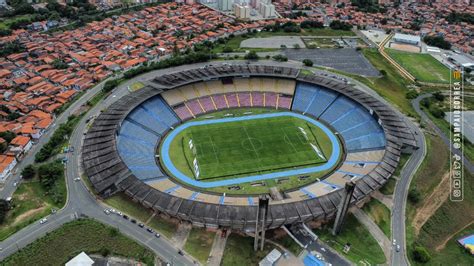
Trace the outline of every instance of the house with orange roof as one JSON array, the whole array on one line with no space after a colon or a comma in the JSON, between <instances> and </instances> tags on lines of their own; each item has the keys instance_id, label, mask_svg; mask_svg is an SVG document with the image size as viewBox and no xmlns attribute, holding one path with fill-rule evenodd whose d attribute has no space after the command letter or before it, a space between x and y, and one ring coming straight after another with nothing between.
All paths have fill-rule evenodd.
<instances>
[{"instance_id":1,"label":"house with orange roof","mask_svg":"<svg viewBox=\"0 0 474 266\"><path fill-rule=\"evenodd\" d=\"M0 155L0 182L4 182L6 179L11 173L14 167L16 166L17 162L16 158L14 156L6 155Z\"/></svg>"},{"instance_id":2,"label":"house with orange roof","mask_svg":"<svg viewBox=\"0 0 474 266\"><path fill-rule=\"evenodd\" d=\"M19 135L20 136L16 136L10 143L10 146L9 151L14 154L18 159L31 149L32 145L31 138L27 136Z\"/></svg>"}]
</instances>

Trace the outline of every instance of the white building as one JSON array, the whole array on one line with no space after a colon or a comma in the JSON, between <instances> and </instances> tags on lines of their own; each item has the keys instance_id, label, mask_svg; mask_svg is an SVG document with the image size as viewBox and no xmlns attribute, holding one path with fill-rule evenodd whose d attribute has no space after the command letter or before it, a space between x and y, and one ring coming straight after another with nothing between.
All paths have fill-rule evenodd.
<instances>
[{"instance_id":1,"label":"white building","mask_svg":"<svg viewBox=\"0 0 474 266\"><path fill-rule=\"evenodd\" d=\"M237 18L246 19L250 18L251 7L247 5L243 6L239 4L235 4L234 7L234 11L235 15Z\"/></svg>"},{"instance_id":2,"label":"white building","mask_svg":"<svg viewBox=\"0 0 474 266\"><path fill-rule=\"evenodd\" d=\"M17 162L16 158L13 156L4 155L0 155L0 182L3 182L10 174L13 168L16 166Z\"/></svg>"},{"instance_id":3,"label":"white building","mask_svg":"<svg viewBox=\"0 0 474 266\"><path fill-rule=\"evenodd\" d=\"M275 17L276 13L275 12L275 7L272 3L268 4L262 2L259 6L259 13L265 18L270 18Z\"/></svg>"},{"instance_id":4,"label":"white building","mask_svg":"<svg viewBox=\"0 0 474 266\"><path fill-rule=\"evenodd\" d=\"M275 264L282 255L281 252L276 249L273 249L266 257L259 262L259 266L271 266L275 265Z\"/></svg>"},{"instance_id":5,"label":"white building","mask_svg":"<svg viewBox=\"0 0 474 266\"><path fill-rule=\"evenodd\" d=\"M233 0L218 0L218 9L221 11L230 11L232 10Z\"/></svg>"},{"instance_id":6,"label":"white building","mask_svg":"<svg viewBox=\"0 0 474 266\"><path fill-rule=\"evenodd\" d=\"M406 34L396 33L393 38L393 41L401 43L404 43L413 45L417 45L417 46L421 44L421 40L420 36Z\"/></svg>"},{"instance_id":7,"label":"white building","mask_svg":"<svg viewBox=\"0 0 474 266\"><path fill-rule=\"evenodd\" d=\"M85 252L82 252L73 258L64 265L66 266L92 266L94 262Z\"/></svg>"}]
</instances>

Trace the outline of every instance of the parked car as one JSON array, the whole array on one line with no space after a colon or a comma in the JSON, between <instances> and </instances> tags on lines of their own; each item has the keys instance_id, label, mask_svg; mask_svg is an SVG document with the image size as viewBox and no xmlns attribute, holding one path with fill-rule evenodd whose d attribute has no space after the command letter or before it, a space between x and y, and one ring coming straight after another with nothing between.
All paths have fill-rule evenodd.
<instances>
[{"instance_id":1,"label":"parked car","mask_svg":"<svg viewBox=\"0 0 474 266\"><path fill-rule=\"evenodd\" d=\"M47 218L44 218L40 220L40 224L43 224L47 222Z\"/></svg>"},{"instance_id":2,"label":"parked car","mask_svg":"<svg viewBox=\"0 0 474 266\"><path fill-rule=\"evenodd\" d=\"M154 230L150 228L147 228L147 231L151 233L154 233Z\"/></svg>"},{"instance_id":3,"label":"parked car","mask_svg":"<svg viewBox=\"0 0 474 266\"><path fill-rule=\"evenodd\" d=\"M108 215L110 214L110 211L107 209L105 209L104 212L107 216Z\"/></svg>"},{"instance_id":4,"label":"parked car","mask_svg":"<svg viewBox=\"0 0 474 266\"><path fill-rule=\"evenodd\" d=\"M81 179L82 178L78 177L73 180L76 182L77 182L81 180Z\"/></svg>"},{"instance_id":5,"label":"parked car","mask_svg":"<svg viewBox=\"0 0 474 266\"><path fill-rule=\"evenodd\" d=\"M396 248L396 252L399 252L400 250L400 245L397 245Z\"/></svg>"},{"instance_id":6,"label":"parked car","mask_svg":"<svg viewBox=\"0 0 474 266\"><path fill-rule=\"evenodd\" d=\"M160 238L161 235L158 233L156 233L155 236L156 238Z\"/></svg>"},{"instance_id":7,"label":"parked car","mask_svg":"<svg viewBox=\"0 0 474 266\"><path fill-rule=\"evenodd\" d=\"M139 223L138 226L142 228L144 227L144 224L143 223Z\"/></svg>"},{"instance_id":8,"label":"parked car","mask_svg":"<svg viewBox=\"0 0 474 266\"><path fill-rule=\"evenodd\" d=\"M137 221L135 219L131 219L130 221L135 224L136 224Z\"/></svg>"},{"instance_id":9,"label":"parked car","mask_svg":"<svg viewBox=\"0 0 474 266\"><path fill-rule=\"evenodd\" d=\"M130 218L126 215L123 215L122 217L127 220Z\"/></svg>"}]
</instances>

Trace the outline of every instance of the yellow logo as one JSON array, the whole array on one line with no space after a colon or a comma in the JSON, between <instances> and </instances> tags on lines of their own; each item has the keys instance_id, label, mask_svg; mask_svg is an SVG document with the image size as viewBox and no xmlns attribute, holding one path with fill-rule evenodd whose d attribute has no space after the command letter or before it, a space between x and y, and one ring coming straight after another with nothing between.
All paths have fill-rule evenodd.
<instances>
[{"instance_id":1,"label":"yellow logo","mask_svg":"<svg viewBox=\"0 0 474 266\"><path fill-rule=\"evenodd\" d=\"M456 69L453 73L453 78L456 79L461 79L461 71L457 70Z\"/></svg>"}]
</instances>

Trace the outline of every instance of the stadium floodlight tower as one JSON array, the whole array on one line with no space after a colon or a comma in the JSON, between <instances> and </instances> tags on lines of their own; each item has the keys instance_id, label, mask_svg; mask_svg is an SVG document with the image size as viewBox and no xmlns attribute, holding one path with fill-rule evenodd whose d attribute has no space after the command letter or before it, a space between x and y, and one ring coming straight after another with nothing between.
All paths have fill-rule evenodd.
<instances>
[{"instance_id":1,"label":"stadium floodlight tower","mask_svg":"<svg viewBox=\"0 0 474 266\"><path fill-rule=\"evenodd\" d=\"M333 228L332 233L335 237L341 231L343 223L345 219L350 203L355 187L355 186L354 182L346 182L344 190L344 194L340 203L339 202L338 210L334 224Z\"/></svg>"},{"instance_id":2,"label":"stadium floodlight tower","mask_svg":"<svg viewBox=\"0 0 474 266\"><path fill-rule=\"evenodd\" d=\"M259 237L260 239L260 250L263 250L265 238L265 230L267 214L269 202L269 197L266 195L261 195L259 198L259 204L257 209L256 220L255 234L254 245L254 251L258 251ZM260 234L261 232L261 236L259 236Z\"/></svg>"}]
</instances>

